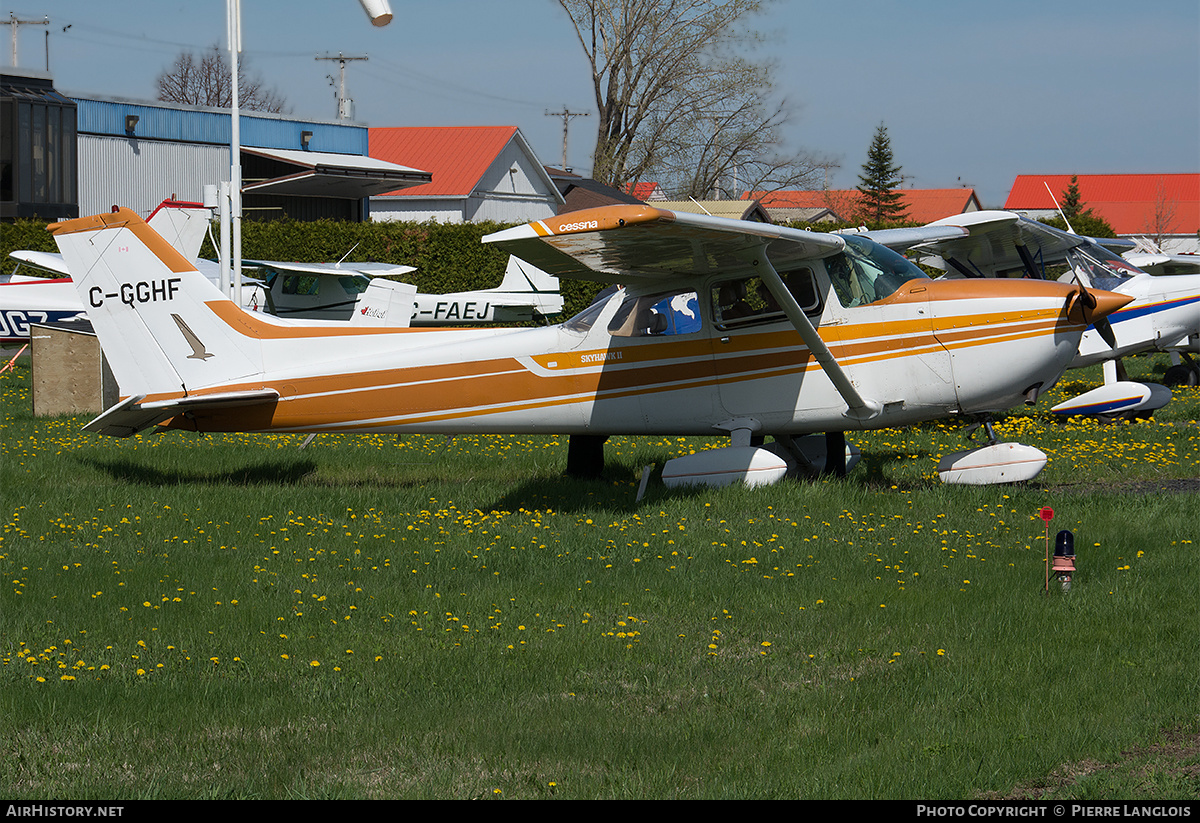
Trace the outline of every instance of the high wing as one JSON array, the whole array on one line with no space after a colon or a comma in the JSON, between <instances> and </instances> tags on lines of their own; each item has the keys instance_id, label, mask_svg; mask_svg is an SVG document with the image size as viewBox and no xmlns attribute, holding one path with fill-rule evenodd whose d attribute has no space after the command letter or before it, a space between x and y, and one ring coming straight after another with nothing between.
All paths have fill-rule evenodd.
<instances>
[{"instance_id":1,"label":"high wing","mask_svg":"<svg viewBox=\"0 0 1200 823\"><path fill-rule=\"evenodd\" d=\"M495 244L552 275L615 284L624 284L707 275L714 272L752 268L762 250L776 269L787 269L790 263L834 254L843 250L845 243L838 235L816 233L766 224L669 211L647 206L620 205L577 211L484 236L483 241Z\"/></svg>"},{"instance_id":2,"label":"high wing","mask_svg":"<svg viewBox=\"0 0 1200 823\"><path fill-rule=\"evenodd\" d=\"M306 263L258 260L244 260L243 265L250 267L265 267L284 273L327 275L360 275L371 277L400 276L417 270L413 266L378 263Z\"/></svg>"},{"instance_id":3,"label":"high wing","mask_svg":"<svg viewBox=\"0 0 1200 823\"><path fill-rule=\"evenodd\" d=\"M788 271L804 261L840 253L847 244L841 237L759 223L663 210L652 207L620 205L580 211L498 232L483 238L554 275L626 285L695 279L717 272L755 271L765 284L848 406L846 416L862 421L877 417L883 409L878 399L862 397L784 283L778 271Z\"/></svg>"},{"instance_id":4,"label":"high wing","mask_svg":"<svg viewBox=\"0 0 1200 823\"><path fill-rule=\"evenodd\" d=\"M28 250L16 250L10 252L9 256L23 263L33 267L61 277L69 277L70 274L60 254Z\"/></svg>"},{"instance_id":5,"label":"high wing","mask_svg":"<svg viewBox=\"0 0 1200 823\"><path fill-rule=\"evenodd\" d=\"M952 226L968 229L969 234L958 238L928 241L910 246L913 251L921 256L921 262L968 277L995 277L1018 271L1042 278L1044 265L1063 260L1071 249L1093 243L1118 252L1133 247L1132 241L1103 238L1092 238L1071 234L1012 212L1000 211L978 211L948 217L930 224L931 227Z\"/></svg>"},{"instance_id":6,"label":"high wing","mask_svg":"<svg viewBox=\"0 0 1200 823\"><path fill-rule=\"evenodd\" d=\"M915 246L925 243L963 238L969 234L968 230L962 226L948 224L944 225L931 224L923 227L910 227L857 232L895 251L902 253Z\"/></svg>"},{"instance_id":7,"label":"high wing","mask_svg":"<svg viewBox=\"0 0 1200 823\"><path fill-rule=\"evenodd\" d=\"M1126 253L1122 256L1133 265L1149 274L1157 276L1165 276L1187 274L1200 274L1200 256L1194 253L1180 254L1171 254L1160 252L1147 252L1135 251Z\"/></svg>"}]
</instances>

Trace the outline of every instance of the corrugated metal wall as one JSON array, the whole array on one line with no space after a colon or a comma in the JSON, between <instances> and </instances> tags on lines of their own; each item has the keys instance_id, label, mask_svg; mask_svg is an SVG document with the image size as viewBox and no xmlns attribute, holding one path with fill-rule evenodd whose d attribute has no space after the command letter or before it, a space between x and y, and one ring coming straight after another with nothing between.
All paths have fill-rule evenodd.
<instances>
[{"instance_id":1,"label":"corrugated metal wall","mask_svg":"<svg viewBox=\"0 0 1200 823\"><path fill-rule=\"evenodd\" d=\"M195 202L203 201L203 185L216 183L229 177L229 147L223 147L79 134L79 214L86 215L109 211L113 205L128 207L145 216L162 201L173 194L180 199Z\"/></svg>"},{"instance_id":2,"label":"corrugated metal wall","mask_svg":"<svg viewBox=\"0 0 1200 823\"><path fill-rule=\"evenodd\" d=\"M152 105L130 102L73 98L78 110L78 171L79 215L107 212L114 205L128 207L146 216L164 199L171 196L194 202L202 202L204 185L215 185L229 178L231 121L228 111ZM301 149L303 132L312 132L308 150L366 156L369 132L363 125L299 120L272 115L242 113L240 120L242 146L281 149ZM362 220L363 201L324 197L284 198L246 196L247 219L269 219L285 216L303 220L324 218ZM131 134L126 132L126 116L138 117Z\"/></svg>"}]
</instances>

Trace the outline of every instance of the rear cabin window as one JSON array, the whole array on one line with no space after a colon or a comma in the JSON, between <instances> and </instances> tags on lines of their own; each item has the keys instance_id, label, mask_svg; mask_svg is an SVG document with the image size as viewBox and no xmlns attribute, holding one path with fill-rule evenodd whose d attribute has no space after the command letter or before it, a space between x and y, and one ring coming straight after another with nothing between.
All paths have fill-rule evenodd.
<instances>
[{"instance_id":1,"label":"rear cabin window","mask_svg":"<svg viewBox=\"0 0 1200 823\"><path fill-rule=\"evenodd\" d=\"M717 327L722 330L785 320L786 316L762 279L758 276L718 282L713 288L712 295L714 316ZM821 301L812 270L807 267L779 273L781 278L805 314L818 314L821 310Z\"/></svg>"},{"instance_id":2,"label":"rear cabin window","mask_svg":"<svg viewBox=\"0 0 1200 823\"><path fill-rule=\"evenodd\" d=\"M355 294L364 293L368 288L370 284L370 278L360 275L351 275L347 276L339 276L339 283L347 294Z\"/></svg>"}]
</instances>

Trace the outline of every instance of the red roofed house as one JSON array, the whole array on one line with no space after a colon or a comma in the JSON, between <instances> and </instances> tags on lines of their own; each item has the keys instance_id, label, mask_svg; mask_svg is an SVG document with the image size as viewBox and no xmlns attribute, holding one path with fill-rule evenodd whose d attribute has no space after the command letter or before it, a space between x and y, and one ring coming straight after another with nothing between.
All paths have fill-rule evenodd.
<instances>
[{"instance_id":1,"label":"red roofed house","mask_svg":"<svg viewBox=\"0 0 1200 823\"><path fill-rule=\"evenodd\" d=\"M1091 209L1111 226L1119 237L1150 238L1166 252L1183 253L1199 251L1196 235L1200 229L1200 174L1112 174L1108 175L1077 175L1077 184L1083 207ZM1061 205L1065 190L1070 186L1072 175L1018 175L1003 208L1021 212L1032 218L1057 216L1056 199Z\"/></svg>"},{"instance_id":2,"label":"red roofed house","mask_svg":"<svg viewBox=\"0 0 1200 823\"><path fill-rule=\"evenodd\" d=\"M758 199L776 223L797 221L810 222L824 221L851 222L859 219L861 194L856 190L834 190L747 192L742 199ZM899 189L906 212L903 220L925 224L944 217L982 209L973 188L952 188L948 189Z\"/></svg>"},{"instance_id":3,"label":"red roofed house","mask_svg":"<svg viewBox=\"0 0 1200 823\"><path fill-rule=\"evenodd\" d=\"M378 221L398 220L422 222L431 220L450 223L492 221L507 223L526 223L555 215L564 199L516 126L493 127L406 127L369 129L369 156L395 163L391 158L408 158L403 164L431 172L432 182L370 197L371 220Z\"/></svg>"},{"instance_id":4,"label":"red roofed house","mask_svg":"<svg viewBox=\"0 0 1200 823\"><path fill-rule=\"evenodd\" d=\"M627 184L622 188L625 192L644 202L659 201L665 201L668 199L663 191L657 182L637 182Z\"/></svg>"}]
</instances>

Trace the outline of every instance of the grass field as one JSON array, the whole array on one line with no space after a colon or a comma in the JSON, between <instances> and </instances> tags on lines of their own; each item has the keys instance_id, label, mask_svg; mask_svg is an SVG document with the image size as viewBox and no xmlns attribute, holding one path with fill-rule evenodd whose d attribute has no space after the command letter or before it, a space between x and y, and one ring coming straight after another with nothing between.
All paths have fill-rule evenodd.
<instances>
[{"instance_id":1,"label":"grass field","mask_svg":"<svg viewBox=\"0 0 1200 823\"><path fill-rule=\"evenodd\" d=\"M1200 392L1185 388L1149 422L1051 421L1048 406L1098 382L1098 372L1072 373L1057 391L998 425L998 434L1043 448L1051 463L1032 484L987 488L941 487L934 471L939 454L964 447L961 429L950 423L848 436L865 458L845 481L787 482L766 489L670 492L656 482L635 501L642 467L712 443L691 438L612 438L603 481L565 481L565 437L321 436L302 451L303 436L199 436L176 432L118 440L81 433L86 418L32 418L26 365L3 374L3 530L0 534L0 795L11 798L982 798L1200 798L1197 683L1200 498ZM1073 531L1079 568L1069 593L1045 584L1043 505L1057 512L1049 532ZM1130 365L1147 376L1166 363L1150 357Z\"/></svg>"}]
</instances>

